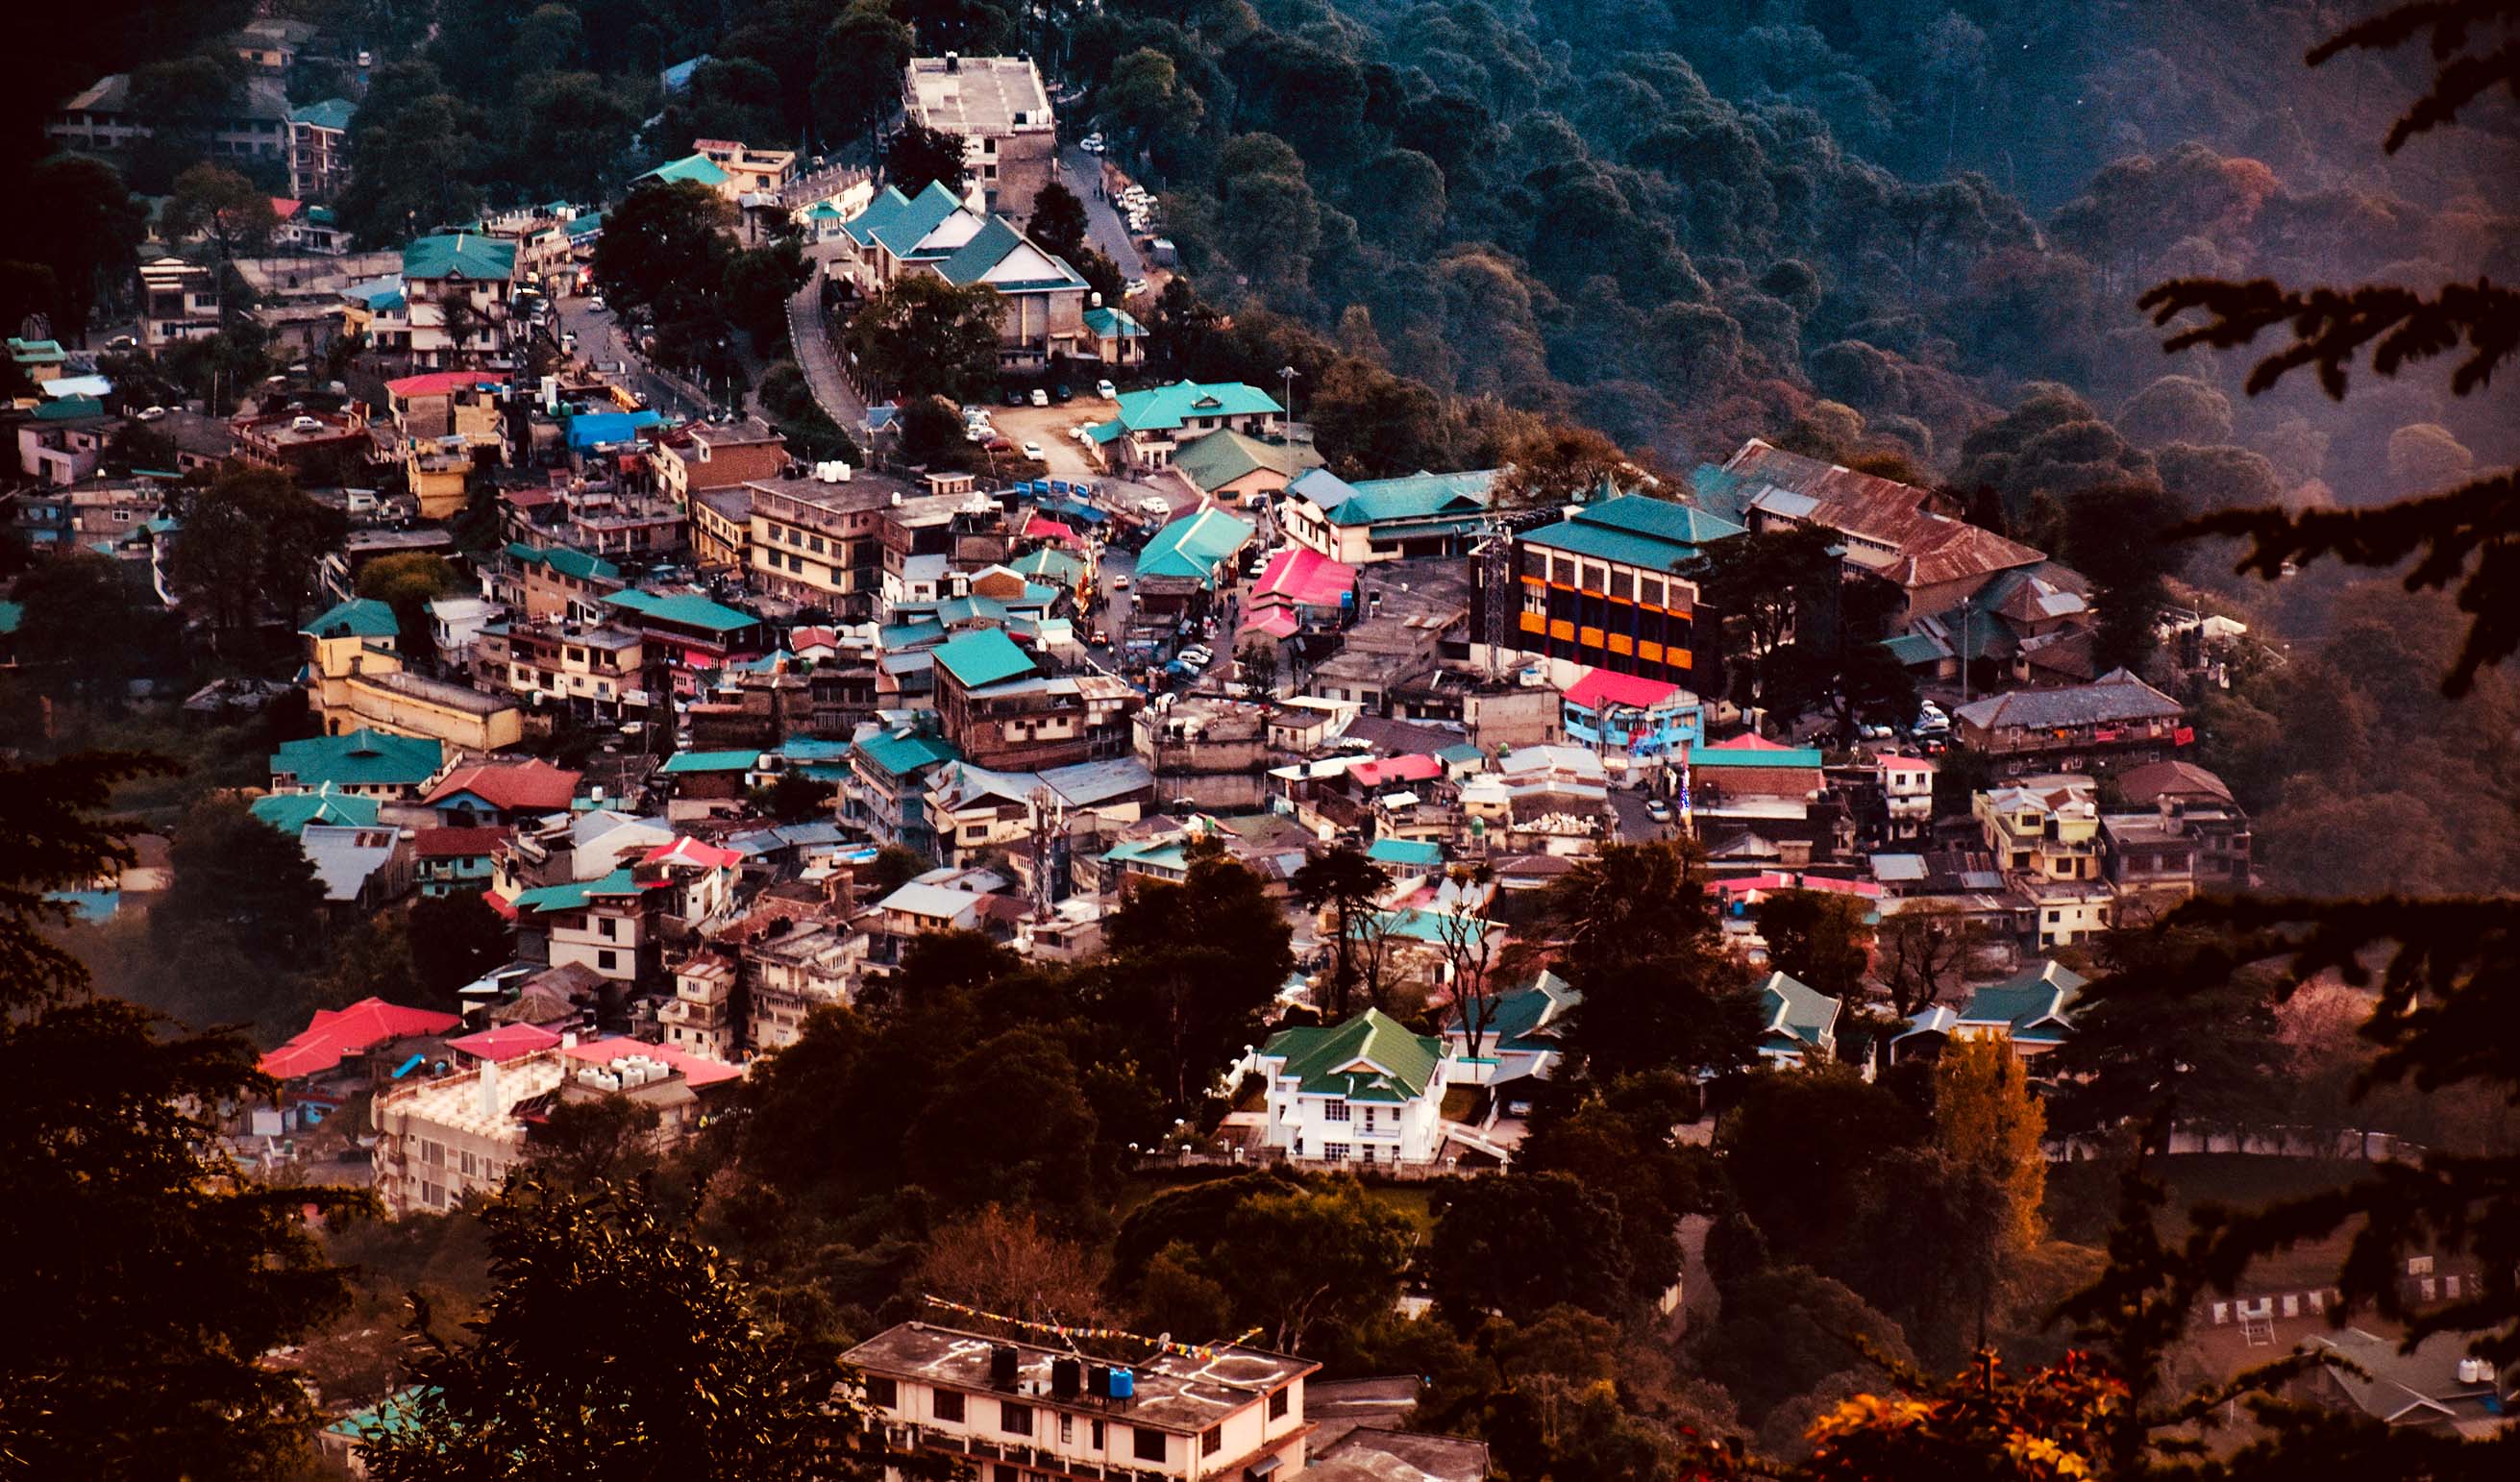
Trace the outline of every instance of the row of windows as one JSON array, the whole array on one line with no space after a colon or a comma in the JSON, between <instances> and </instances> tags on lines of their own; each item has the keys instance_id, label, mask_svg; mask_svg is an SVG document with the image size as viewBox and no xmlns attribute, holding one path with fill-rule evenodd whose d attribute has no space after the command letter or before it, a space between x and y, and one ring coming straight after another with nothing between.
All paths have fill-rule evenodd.
<instances>
[{"instance_id":1,"label":"row of windows","mask_svg":"<svg viewBox=\"0 0 2520 1482\"><path fill-rule=\"evenodd\" d=\"M1545 578L1549 582L1624 602L1642 602L1660 606L1687 606L1692 603L1693 586L1685 581L1600 561L1585 560L1569 555L1526 547L1529 574Z\"/></svg>"},{"instance_id":2,"label":"row of windows","mask_svg":"<svg viewBox=\"0 0 2520 1482\"><path fill-rule=\"evenodd\" d=\"M998 1429L1006 1435L1034 1436L1036 1418L1034 1406L999 1400ZM1140 1425L1133 1428L1132 1455L1137 1460L1161 1463L1168 1460L1168 1434ZM958 1391L939 1388L931 1391L932 1417L940 1422L963 1423L968 1419L967 1396ZM892 1378L871 1375L864 1380L870 1405L888 1410L900 1409L899 1384ZM1074 1444L1076 1415L1065 1412L1052 1412L1058 1443ZM1282 1387L1269 1395L1268 1415L1272 1420L1285 1417L1289 1414L1291 1387ZM1214 1456L1223 1445L1221 1425L1202 1431L1199 1441L1202 1456ZM1105 1421L1091 1417L1088 1447L1099 1453L1106 1446Z\"/></svg>"}]
</instances>

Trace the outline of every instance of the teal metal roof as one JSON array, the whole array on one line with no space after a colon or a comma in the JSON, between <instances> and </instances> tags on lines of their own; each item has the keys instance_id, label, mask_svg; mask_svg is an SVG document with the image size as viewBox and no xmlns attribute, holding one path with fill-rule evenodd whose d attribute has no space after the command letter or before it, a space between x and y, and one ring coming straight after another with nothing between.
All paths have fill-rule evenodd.
<instances>
[{"instance_id":1,"label":"teal metal roof","mask_svg":"<svg viewBox=\"0 0 2520 1482\"><path fill-rule=\"evenodd\" d=\"M665 775L687 775L749 770L757 764L760 753L750 750L682 751L667 759L658 770Z\"/></svg>"},{"instance_id":2,"label":"teal metal roof","mask_svg":"<svg viewBox=\"0 0 2520 1482\"><path fill-rule=\"evenodd\" d=\"M725 633L760 625L761 619L696 594L657 595L632 589L608 595L607 603L662 622Z\"/></svg>"},{"instance_id":3,"label":"teal metal roof","mask_svg":"<svg viewBox=\"0 0 2520 1482\"><path fill-rule=\"evenodd\" d=\"M271 794L254 800L249 810L254 817L293 836L310 823L370 829L379 823L380 803L375 799L338 793L328 784L311 792Z\"/></svg>"},{"instance_id":4,"label":"teal metal roof","mask_svg":"<svg viewBox=\"0 0 2520 1482\"><path fill-rule=\"evenodd\" d=\"M1181 577L1196 580L1204 587L1213 588L1217 567L1238 553L1253 537L1253 525L1212 506L1170 523L1156 533L1139 555L1136 564L1138 575Z\"/></svg>"},{"instance_id":5,"label":"teal metal roof","mask_svg":"<svg viewBox=\"0 0 2520 1482\"><path fill-rule=\"evenodd\" d=\"M1903 667L1938 662L1948 655L1948 650L1929 635L1912 633L1883 641L1883 645Z\"/></svg>"},{"instance_id":6,"label":"teal metal roof","mask_svg":"<svg viewBox=\"0 0 2520 1482\"><path fill-rule=\"evenodd\" d=\"M1144 337L1147 333L1143 325L1124 309L1108 307L1087 309L1082 318L1088 331L1100 338L1120 338Z\"/></svg>"},{"instance_id":7,"label":"teal metal roof","mask_svg":"<svg viewBox=\"0 0 2520 1482\"><path fill-rule=\"evenodd\" d=\"M883 772L893 777L907 777L925 767L959 759L959 750L941 738L921 733L879 736L857 743L857 753Z\"/></svg>"},{"instance_id":8,"label":"teal metal roof","mask_svg":"<svg viewBox=\"0 0 2520 1482\"><path fill-rule=\"evenodd\" d=\"M23 605L16 602L0 602L0 635L14 634L22 627L24 613Z\"/></svg>"},{"instance_id":9,"label":"teal metal roof","mask_svg":"<svg viewBox=\"0 0 2520 1482\"><path fill-rule=\"evenodd\" d=\"M847 229L860 244L878 243L896 258L918 258L920 243L962 206L959 199L942 185L931 182L916 197L907 197L889 185ZM928 253L929 260L941 254Z\"/></svg>"},{"instance_id":10,"label":"teal metal roof","mask_svg":"<svg viewBox=\"0 0 2520 1482\"><path fill-rule=\"evenodd\" d=\"M1822 765L1822 752L1816 748L1727 746L1694 748L1688 758L1692 767L1701 769L1753 768L1789 768L1819 770Z\"/></svg>"},{"instance_id":11,"label":"teal metal roof","mask_svg":"<svg viewBox=\"0 0 2520 1482\"><path fill-rule=\"evenodd\" d=\"M1840 1000L1822 994L1781 971L1776 971L1761 986L1761 1001L1766 1033L1785 1035L1817 1049L1832 1029L1841 1008Z\"/></svg>"},{"instance_id":12,"label":"teal metal roof","mask_svg":"<svg viewBox=\"0 0 2520 1482\"><path fill-rule=\"evenodd\" d=\"M729 178L727 172L705 155L696 153L659 165L638 177L639 181L653 180L664 183L694 182L714 188L724 184Z\"/></svg>"},{"instance_id":13,"label":"teal metal roof","mask_svg":"<svg viewBox=\"0 0 2520 1482\"><path fill-rule=\"evenodd\" d=\"M2051 960L2009 979L1975 990L1958 1017L1961 1022L2010 1024L2018 1037L2037 1038L2034 1027L2045 1024L2048 1031L2059 1030L2064 1010L2074 1003L2088 979Z\"/></svg>"},{"instance_id":14,"label":"teal metal roof","mask_svg":"<svg viewBox=\"0 0 2520 1482\"><path fill-rule=\"evenodd\" d=\"M597 896L631 896L642 888L630 868L624 867L594 880L570 882L519 892L513 904L518 914L558 912L584 908Z\"/></svg>"},{"instance_id":15,"label":"teal metal roof","mask_svg":"<svg viewBox=\"0 0 2520 1482\"><path fill-rule=\"evenodd\" d=\"M936 264L936 271L949 282L965 287L981 281L1020 247L1031 246L1058 272L1049 277L1001 281L992 285L1005 292L1064 288L1083 289L1086 282L1063 260L1032 244L1004 219L993 215L969 241Z\"/></svg>"},{"instance_id":16,"label":"teal metal roof","mask_svg":"<svg viewBox=\"0 0 2520 1482\"><path fill-rule=\"evenodd\" d=\"M1443 862L1442 846L1434 841L1383 837L1375 840L1366 852L1369 859L1381 863L1396 864L1413 868L1438 868Z\"/></svg>"},{"instance_id":17,"label":"teal metal roof","mask_svg":"<svg viewBox=\"0 0 2520 1482\"><path fill-rule=\"evenodd\" d=\"M1001 629L979 629L959 634L935 648L935 662L950 673L967 689L976 689L1036 672L1036 663Z\"/></svg>"},{"instance_id":18,"label":"teal metal roof","mask_svg":"<svg viewBox=\"0 0 2520 1482\"><path fill-rule=\"evenodd\" d=\"M1376 1010L1370 1010L1338 1026L1305 1026L1282 1031L1268 1041L1264 1054L1286 1060L1279 1075L1298 1079L1301 1094L1339 1097L1349 1100L1397 1103L1424 1097L1444 1054L1441 1040L1411 1033L1405 1026Z\"/></svg>"},{"instance_id":19,"label":"teal metal roof","mask_svg":"<svg viewBox=\"0 0 2520 1482\"><path fill-rule=\"evenodd\" d=\"M294 110L291 115L292 121L325 129L339 131L346 130L356 110L355 105L344 99L336 97L323 100Z\"/></svg>"},{"instance_id":20,"label":"teal metal roof","mask_svg":"<svg viewBox=\"0 0 2520 1482\"><path fill-rule=\"evenodd\" d=\"M1523 544L1587 556L1651 570L1669 570L1695 557L1703 544L1744 533L1743 527L1707 511L1630 494L1580 509L1570 518L1518 536Z\"/></svg>"},{"instance_id":21,"label":"teal metal roof","mask_svg":"<svg viewBox=\"0 0 2520 1482\"><path fill-rule=\"evenodd\" d=\"M1434 518L1440 516L1476 516L1487 509L1496 470L1438 473L1423 472L1385 479L1349 482L1320 468L1305 472L1289 482L1288 491L1313 501L1334 524L1351 525Z\"/></svg>"},{"instance_id":22,"label":"teal metal roof","mask_svg":"<svg viewBox=\"0 0 2520 1482\"><path fill-rule=\"evenodd\" d=\"M1184 381L1171 385L1125 393L1118 398L1118 423L1131 431L1179 429L1191 418L1241 415L1274 415L1282 411L1274 396L1241 382L1201 383Z\"/></svg>"},{"instance_id":23,"label":"teal metal roof","mask_svg":"<svg viewBox=\"0 0 2520 1482\"><path fill-rule=\"evenodd\" d=\"M619 569L605 560L566 546L539 548L513 541L507 548L511 557L528 565L542 565L576 580L619 579Z\"/></svg>"},{"instance_id":24,"label":"teal metal roof","mask_svg":"<svg viewBox=\"0 0 2520 1482\"><path fill-rule=\"evenodd\" d=\"M42 404L32 414L32 420L40 422L61 422L104 417L106 408L101 400L93 397L67 397Z\"/></svg>"},{"instance_id":25,"label":"teal metal roof","mask_svg":"<svg viewBox=\"0 0 2520 1482\"><path fill-rule=\"evenodd\" d=\"M326 639L348 637L369 638L396 638L399 633L399 621L389 606L382 602L365 599L351 599L319 615L298 631L303 635Z\"/></svg>"},{"instance_id":26,"label":"teal metal roof","mask_svg":"<svg viewBox=\"0 0 2520 1482\"><path fill-rule=\"evenodd\" d=\"M1743 525L1697 508L1643 495L1628 494L1583 507L1576 517L1590 523L1602 524L1676 543L1700 545L1747 532Z\"/></svg>"},{"instance_id":27,"label":"teal metal roof","mask_svg":"<svg viewBox=\"0 0 2520 1482\"><path fill-rule=\"evenodd\" d=\"M444 756L442 743L435 739L407 737L366 729L346 734L282 742L271 759L271 772L293 777L299 784L311 786L329 783L342 786L418 786L439 772Z\"/></svg>"},{"instance_id":28,"label":"teal metal roof","mask_svg":"<svg viewBox=\"0 0 2520 1482\"><path fill-rule=\"evenodd\" d=\"M402 250L402 273L405 281L460 277L477 281L506 281L514 276L518 255L518 244L469 233L428 235L413 242Z\"/></svg>"}]
</instances>

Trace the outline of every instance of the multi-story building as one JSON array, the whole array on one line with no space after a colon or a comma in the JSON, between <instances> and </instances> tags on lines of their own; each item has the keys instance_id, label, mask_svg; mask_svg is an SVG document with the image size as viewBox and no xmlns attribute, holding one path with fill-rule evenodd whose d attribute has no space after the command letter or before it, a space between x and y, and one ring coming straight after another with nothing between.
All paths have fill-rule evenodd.
<instances>
[{"instance_id":1,"label":"multi-story building","mask_svg":"<svg viewBox=\"0 0 2520 1482\"><path fill-rule=\"evenodd\" d=\"M386 382L391 435L382 426L375 430L381 453L403 464L407 483L425 519L449 520L461 514L469 498L472 472L483 462L508 456L503 373L458 370L419 374Z\"/></svg>"},{"instance_id":2,"label":"multi-story building","mask_svg":"<svg viewBox=\"0 0 2520 1482\"><path fill-rule=\"evenodd\" d=\"M307 659L300 676L314 716L330 738L367 730L427 739L467 750L487 751L517 744L522 736L522 718L514 703L465 685L406 672L399 650L399 623L388 606L372 600L354 599L322 613L301 630Z\"/></svg>"},{"instance_id":3,"label":"multi-story building","mask_svg":"<svg viewBox=\"0 0 2520 1482\"><path fill-rule=\"evenodd\" d=\"M895 570L909 553L906 534L891 516L917 491L898 480L852 471L842 476L750 481L749 579L757 589L797 602L826 606L843 620L864 621L878 617L887 568Z\"/></svg>"},{"instance_id":4,"label":"multi-story building","mask_svg":"<svg viewBox=\"0 0 2520 1482\"><path fill-rule=\"evenodd\" d=\"M155 350L173 343L211 336L221 327L223 299L217 278L208 269L181 258L163 257L143 263L139 268L140 303L137 337L144 348Z\"/></svg>"},{"instance_id":5,"label":"multi-story building","mask_svg":"<svg viewBox=\"0 0 2520 1482\"><path fill-rule=\"evenodd\" d=\"M841 1359L864 1376L868 1403L892 1448L923 1462L981 1466L997 1482L1041 1479L1145 1482L1151 1479L1257 1479L1301 1473L1315 1427L1304 1411L1304 1380L1320 1366L1298 1358L1229 1343L1206 1349L1167 1349L1134 1365L1102 1363L1080 1353L911 1322L894 1327L846 1352ZM887 1463L884 1482L904 1482L905 1468Z\"/></svg>"},{"instance_id":6,"label":"multi-story building","mask_svg":"<svg viewBox=\"0 0 2520 1482\"><path fill-rule=\"evenodd\" d=\"M1493 636L1484 630L1491 603L1476 605L1475 641L1544 657L1560 688L1576 683L1585 668L1601 669L1698 690L1701 675L1716 673L1712 614L1700 616L1698 586L1676 571L1711 542L1742 533L1740 526L1696 508L1632 494L1585 506L1563 520L1522 533L1512 544L1510 576L1517 586L1507 632ZM1489 567L1482 561L1477 574L1483 593Z\"/></svg>"},{"instance_id":7,"label":"multi-story building","mask_svg":"<svg viewBox=\"0 0 2520 1482\"><path fill-rule=\"evenodd\" d=\"M1455 556L1468 550L1483 533L1496 470L1418 474L1375 480L1347 481L1319 467L1300 472L1286 482L1280 516L1287 535L1298 545L1352 566L1422 556Z\"/></svg>"},{"instance_id":8,"label":"multi-story building","mask_svg":"<svg viewBox=\"0 0 2520 1482\"><path fill-rule=\"evenodd\" d=\"M956 748L937 735L914 729L880 733L857 741L849 756L850 775L842 789L842 820L882 843L897 843L933 857L938 845L937 831L929 816L925 793L929 778L936 770L959 757Z\"/></svg>"},{"instance_id":9,"label":"multi-story building","mask_svg":"<svg viewBox=\"0 0 2520 1482\"><path fill-rule=\"evenodd\" d=\"M1101 345L1086 321L1090 287L1072 265L1028 239L1008 220L971 209L942 186L932 184L914 198L889 185L842 227L841 239L849 245L838 268L870 293L909 275L931 275L962 288L984 284L1000 294L1000 364L1009 369L1039 368L1053 357L1092 358Z\"/></svg>"},{"instance_id":10,"label":"multi-story building","mask_svg":"<svg viewBox=\"0 0 2520 1482\"><path fill-rule=\"evenodd\" d=\"M559 710L582 720L613 722L645 715L651 702L644 684L648 657L640 634L612 624L582 625L562 620L486 626L475 643L477 673L492 688L518 696L537 707Z\"/></svg>"},{"instance_id":11,"label":"multi-story building","mask_svg":"<svg viewBox=\"0 0 2520 1482\"><path fill-rule=\"evenodd\" d=\"M725 425L698 421L667 434L655 443L650 455L660 490L687 510L694 496L705 491L737 489L755 479L774 479L781 476L789 461L785 440L775 428L758 418L750 417Z\"/></svg>"},{"instance_id":12,"label":"multi-story building","mask_svg":"<svg viewBox=\"0 0 2520 1482\"><path fill-rule=\"evenodd\" d=\"M203 121L209 158L224 164L248 164L266 161L285 167L291 145L292 112L283 81L272 75L250 75L224 110ZM45 123L45 132L58 148L75 153L116 155L154 133L125 74L111 74L64 102Z\"/></svg>"},{"instance_id":13,"label":"multi-story building","mask_svg":"<svg viewBox=\"0 0 2520 1482\"><path fill-rule=\"evenodd\" d=\"M605 598L612 624L641 634L650 657L673 670L678 694L694 693L697 672L725 670L732 663L759 655L774 646L762 619L751 613L725 606L696 592L660 593L626 588Z\"/></svg>"},{"instance_id":14,"label":"multi-story building","mask_svg":"<svg viewBox=\"0 0 2520 1482\"><path fill-rule=\"evenodd\" d=\"M1884 753L1875 758L1886 806L1885 838L1894 841L1909 841L1922 837L1929 827L1933 810L1934 782L1939 767L1930 759Z\"/></svg>"},{"instance_id":15,"label":"multi-story building","mask_svg":"<svg viewBox=\"0 0 2520 1482\"><path fill-rule=\"evenodd\" d=\"M375 446L366 408L355 401L339 411L287 410L230 419L238 459L261 467L284 470L304 486L338 486L363 482L372 461Z\"/></svg>"},{"instance_id":16,"label":"multi-story building","mask_svg":"<svg viewBox=\"0 0 2520 1482\"><path fill-rule=\"evenodd\" d=\"M1230 430L1257 436L1284 416L1282 407L1269 393L1241 382L1198 383L1185 380L1171 385L1122 393L1115 418L1091 429L1091 437L1108 464L1116 470L1148 472L1167 467L1182 446L1214 432ZM1346 559L1337 551L1327 551L1335 558Z\"/></svg>"},{"instance_id":17,"label":"multi-story building","mask_svg":"<svg viewBox=\"0 0 2520 1482\"><path fill-rule=\"evenodd\" d=\"M484 1057L467 1071L391 1086L377 1097L370 1116L378 1136L376 1186L389 1217L449 1210L471 1195L496 1193L508 1172L532 1156L537 1133L551 1104L618 1096L656 1109L660 1118L651 1145L667 1149L693 1135L730 1100L743 1074L737 1066L665 1046L617 1037L578 1044L571 1035L562 1045L501 1059Z\"/></svg>"},{"instance_id":18,"label":"multi-story building","mask_svg":"<svg viewBox=\"0 0 2520 1482\"><path fill-rule=\"evenodd\" d=\"M2130 809L2150 810L2191 843L2190 862L2194 889L2213 891L2248 890L2254 881L2251 821L2223 781L2212 772L2187 762L2170 761L2136 767L2118 774L2116 781L2122 800Z\"/></svg>"},{"instance_id":19,"label":"multi-story building","mask_svg":"<svg viewBox=\"0 0 2520 1482\"><path fill-rule=\"evenodd\" d=\"M270 759L271 786L274 792L313 792L328 787L341 794L383 801L408 801L426 793L446 771L446 750L441 741L363 728L352 732L281 742Z\"/></svg>"},{"instance_id":20,"label":"multi-story building","mask_svg":"<svg viewBox=\"0 0 2520 1482\"><path fill-rule=\"evenodd\" d=\"M2041 880L2092 880L2100 877L2099 819L2095 786L2088 780L2059 777L2036 779L1980 792L1971 801L1986 845L2002 871Z\"/></svg>"},{"instance_id":21,"label":"multi-story building","mask_svg":"<svg viewBox=\"0 0 2520 1482\"><path fill-rule=\"evenodd\" d=\"M1953 713L1955 741L1988 757L1998 775L2082 770L2103 762L2139 762L2165 760L2194 740L2179 702L2122 667L2086 686L2016 691L1959 705Z\"/></svg>"},{"instance_id":22,"label":"multi-story building","mask_svg":"<svg viewBox=\"0 0 2520 1482\"><path fill-rule=\"evenodd\" d=\"M805 1018L815 1010L849 1003L870 944L868 935L852 930L832 912L809 914L775 905L762 909L778 913L742 943L741 954L745 998L740 1028L745 1046L756 1054L786 1048L800 1036Z\"/></svg>"},{"instance_id":23,"label":"multi-story building","mask_svg":"<svg viewBox=\"0 0 2520 1482\"><path fill-rule=\"evenodd\" d=\"M1441 1156L1445 1143L1441 1106L1448 1084L1448 1055L1442 1039L1415 1034L1379 1010L1371 1009L1340 1025L1292 1027L1275 1034L1254 1055L1250 1066L1265 1079L1267 1110L1263 1144L1298 1163L1355 1167L1428 1166Z\"/></svg>"},{"instance_id":24,"label":"multi-story building","mask_svg":"<svg viewBox=\"0 0 2520 1482\"><path fill-rule=\"evenodd\" d=\"M1125 682L1106 675L1050 676L1002 630L986 627L958 634L934 649L938 708L946 740L972 765L995 770L1037 770L1130 756L1132 749L1131 716L1143 705L1143 696Z\"/></svg>"},{"instance_id":25,"label":"multi-story building","mask_svg":"<svg viewBox=\"0 0 2520 1482\"><path fill-rule=\"evenodd\" d=\"M724 1060L734 1060L740 1050L741 1025L736 1015L738 965L718 952L702 951L681 961L672 967L676 995L657 1008L657 1021L667 1043L679 1049Z\"/></svg>"},{"instance_id":26,"label":"multi-story building","mask_svg":"<svg viewBox=\"0 0 2520 1482\"><path fill-rule=\"evenodd\" d=\"M619 568L609 561L566 546L540 547L513 541L506 549L515 568L491 573L491 596L531 621L597 621L608 617L611 610L605 600L625 586Z\"/></svg>"},{"instance_id":27,"label":"multi-story building","mask_svg":"<svg viewBox=\"0 0 2520 1482\"><path fill-rule=\"evenodd\" d=\"M1028 221L1039 193L1056 178L1058 143L1053 107L1037 67L1028 57L963 58L952 55L912 59L904 79L904 108L911 120L962 139L968 177L982 191L989 211Z\"/></svg>"},{"instance_id":28,"label":"multi-story building","mask_svg":"<svg viewBox=\"0 0 2520 1482\"><path fill-rule=\"evenodd\" d=\"M507 367L516 341L511 300L518 280L518 245L474 232L421 237L403 249L401 299L377 312L369 327L372 339L379 351L403 358L416 368Z\"/></svg>"},{"instance_id":29,"label":"multi-story building","mask_svg":"<svg viewBox=\"0 0 2520 1482\"><path fill-rule=\"evenodd\" d=\"M293 110L291 114L290 179L292 196L306 202L330 202L346 181L349 165L346 136L356 106L341 98L331 98Z\"/></svg>"}]
</instances>

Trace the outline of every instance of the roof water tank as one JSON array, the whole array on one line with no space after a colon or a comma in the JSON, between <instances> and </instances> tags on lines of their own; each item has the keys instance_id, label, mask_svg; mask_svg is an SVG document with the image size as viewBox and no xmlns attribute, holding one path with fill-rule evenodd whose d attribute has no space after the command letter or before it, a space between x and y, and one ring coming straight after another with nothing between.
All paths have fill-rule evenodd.
<instances>
[{"instance_id":1,"label":"roof water tank","mask_svg":"<svg viewBox=\"0 0 2520 1482\"><path fill-rule=\"evenodd\" d=\"M1134 1399L1134 1372L1126 1368L1115 1368L1110 1374L1110 1398L1117 1400Z\"/></svg>"}]
</instances>

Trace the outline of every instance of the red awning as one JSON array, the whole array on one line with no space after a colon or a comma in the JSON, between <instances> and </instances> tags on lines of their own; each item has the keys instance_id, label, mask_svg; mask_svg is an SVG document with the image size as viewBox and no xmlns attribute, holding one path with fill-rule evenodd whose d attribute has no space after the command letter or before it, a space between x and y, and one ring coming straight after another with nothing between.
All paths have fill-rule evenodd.
<instances>
[{"instance_id":1,"label":"red awning","mask_svg":"<svg viewBox=\"0 0 2520 1482\"><path fill-rule=\"evenodd\" d=\"M1682 692L1677 685L1597 668L1592 670L1563 693L1565 700L1597 712L1609 705L1650 708L1667 702Z\"/></svg>"}]
</instances>

